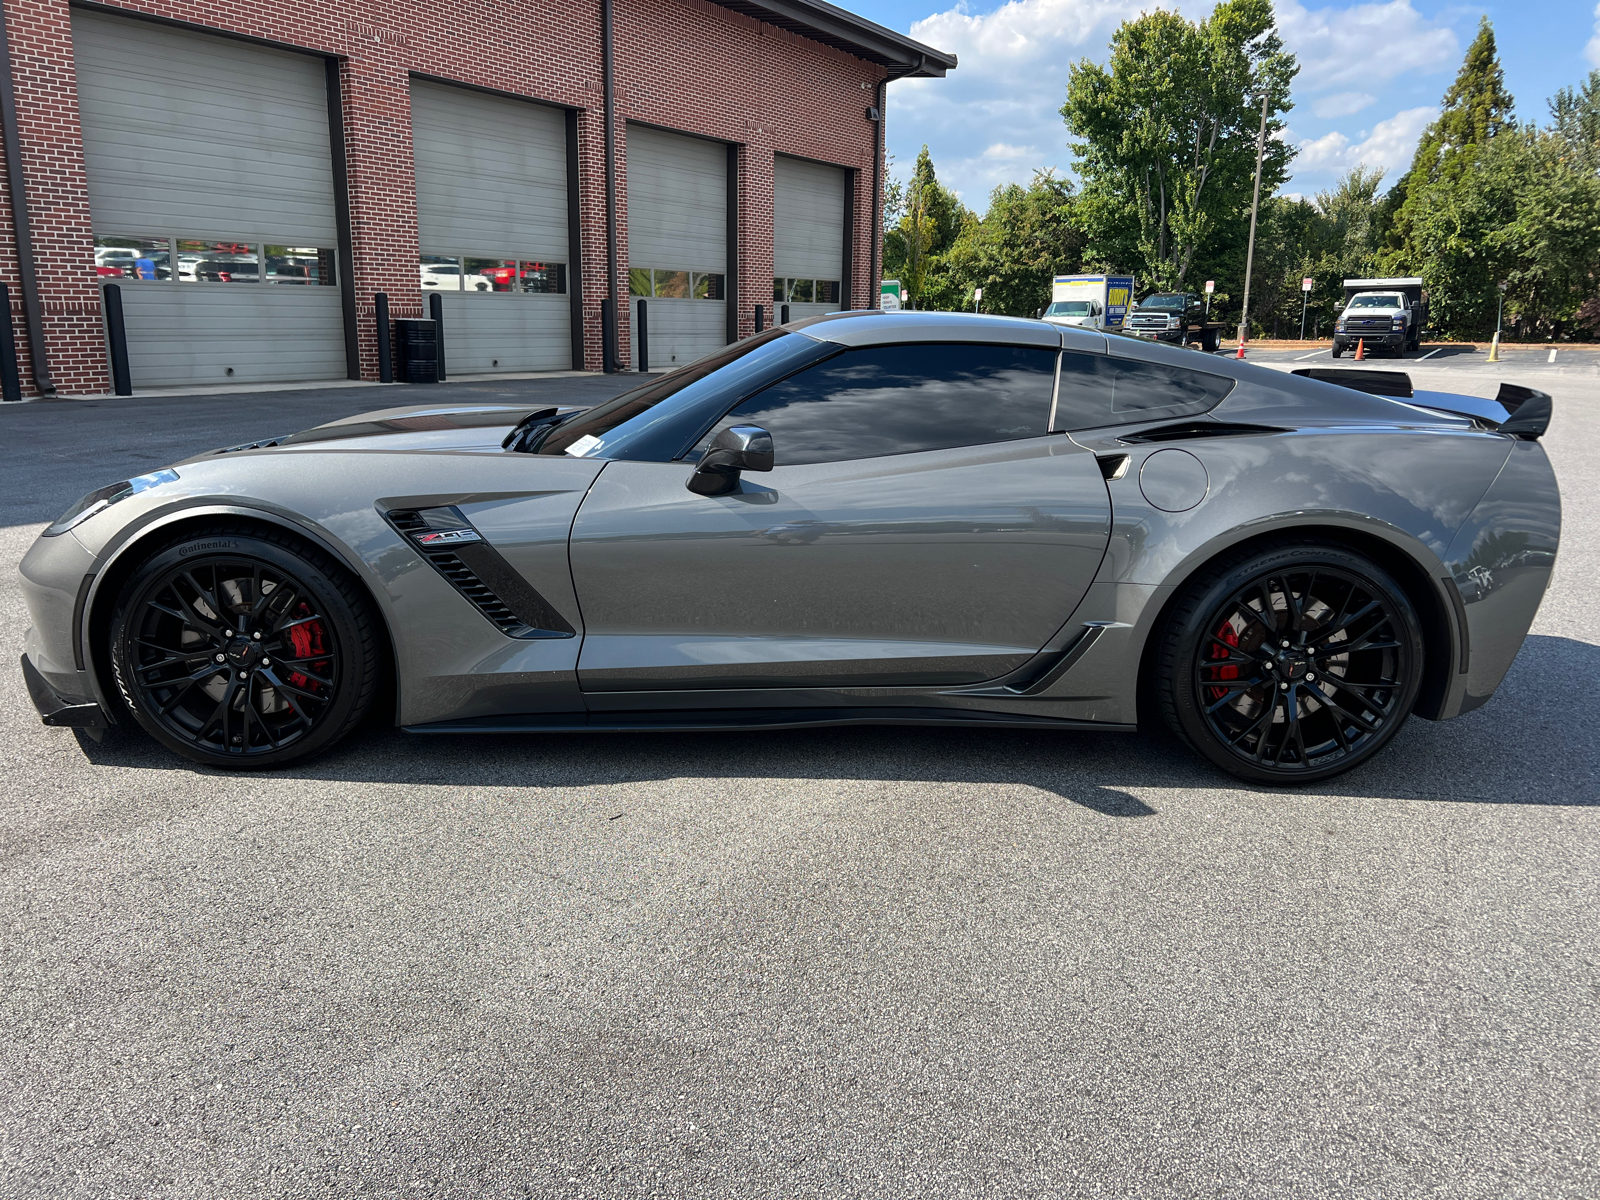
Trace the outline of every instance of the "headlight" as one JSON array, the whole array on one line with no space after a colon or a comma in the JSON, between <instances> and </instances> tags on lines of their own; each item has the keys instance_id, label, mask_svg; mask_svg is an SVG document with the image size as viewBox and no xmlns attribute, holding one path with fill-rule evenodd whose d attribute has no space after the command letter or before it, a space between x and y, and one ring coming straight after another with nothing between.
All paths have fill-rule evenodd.
<instances>
[{"instance_id":1,"label":"headlight","mask_svg":"<svg viewBox=\"0 0 1600 1200\"><path fill-rule=\"evenodd\" d=\"M1405 328L1405 319L1401 317L1396 317L1392 319L1392 327L1393 331L1403 331Z\"/></svg>"},{"instance_id":2,"label":"headlight","mask_svg":"<svg viewBox=\"0 0 1600 1200\"><path fill-rule=\"evenodd\" d=\"M67 531L119 501L160 485L177 481L179 477L175 470L165 469L150 474L111 484L91 492L80 499L44 531L43 536L55 536Z\"/></svg>"}]
</instances>

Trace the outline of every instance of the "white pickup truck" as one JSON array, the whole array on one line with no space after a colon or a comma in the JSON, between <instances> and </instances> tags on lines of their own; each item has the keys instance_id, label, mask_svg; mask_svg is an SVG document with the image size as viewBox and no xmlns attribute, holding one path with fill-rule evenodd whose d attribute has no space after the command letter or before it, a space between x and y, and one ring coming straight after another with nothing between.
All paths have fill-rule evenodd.
<instances>
[{"instance_id":1,"label":"white pickup truck","mask_svg":"<svg viewBox=\"0 0 1600 1200\"><path fill-rule=\"evenodd\" d=\"M1378 279L1348 279L1344 281L1345 306L1335 325L1331 356L1337 358L1363 342L1367 350L1390 349L1399 357L1406 349L1417 349L1426 315L1426 300L1421 277Z\"/></svg>"}]
</instances>

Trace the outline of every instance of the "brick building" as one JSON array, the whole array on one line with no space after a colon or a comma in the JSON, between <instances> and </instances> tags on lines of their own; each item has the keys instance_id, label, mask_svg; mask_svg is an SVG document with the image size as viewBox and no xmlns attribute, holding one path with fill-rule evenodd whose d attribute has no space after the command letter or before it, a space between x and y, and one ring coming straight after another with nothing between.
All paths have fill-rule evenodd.
<instances>
[{"instance_id":1,"label":"brick building","mask_svg":"<svg viewBox=\"0 0 1600 1200\"><path fill-rule=\"evenodd\" d=\"M6 4L0 110L6 170L0 217L0 280L8 284L23 395L109 392L108 309L121 306L133 387L379 377L376 296L384 295L392 318L425 316L438 294L452 374L625 366L637 361L637 300L647 300L651 367L660 369L747 334L787 303L793 315L873 304L877 289L884 83L905 75L943 75L956 60L818 0L589 0L575 5L469 0L311 4L289 0L153 0L118 5L16 0ZM606 352L606 301L615 300L614 358Z\"/></svg>"}]
</instances>

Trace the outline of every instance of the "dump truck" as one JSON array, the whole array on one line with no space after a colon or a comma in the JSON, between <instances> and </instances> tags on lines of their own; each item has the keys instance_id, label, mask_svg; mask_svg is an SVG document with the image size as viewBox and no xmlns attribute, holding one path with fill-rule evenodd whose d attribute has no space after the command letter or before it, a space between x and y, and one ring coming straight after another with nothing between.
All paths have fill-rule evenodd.
<instances>
[{"instance_id":1,"label":"dump truck","mask_svg":"<svg viewBox=\"0 0 1600 1200\"><path fill-rule=\"evenodd\" d=\"M1427 297L1420 277L1370 278L1344 280L1344 308L1336 321L1332 349L1332 357L1340 357L1345 350L1354 350L1361 342L1369 352L1387 348L1399 357L1407 349L1418 349L1427 314Z\"/></svg>"},{"instance_id":2,"label":"dump truck","mask_svg":"<svg viewBox=\"0 0 1600 1200\"><path fill-rule=\"evenodd\" d=\"M1202 298L1190 293L1157 293L1143 298L1129 315L1123 330L1138 336L1181 345L1198 345L1209 353L1219 349L1224 330L1221 322L1208 320Z\"/></svg>"}]
</instances>

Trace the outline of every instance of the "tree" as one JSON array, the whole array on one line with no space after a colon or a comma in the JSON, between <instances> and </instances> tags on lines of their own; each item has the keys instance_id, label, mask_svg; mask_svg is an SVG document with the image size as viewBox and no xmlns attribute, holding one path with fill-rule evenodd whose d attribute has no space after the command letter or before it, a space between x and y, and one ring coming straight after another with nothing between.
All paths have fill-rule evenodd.
<instances>
[{"instance_id":1,"label":"tree","mask_svg":"<svg viewBox=\"0 0 1600 1200\"><path fill-rule=\"evenodd\" d=\"M1114 35L1107 68L1084 59L1070 67L1066 103L1060 111L1071 133L1082 140L1072 144L1083 185L1090 258L1104 262L1110 243L1123 255L1131 250L1126 230L1135 229L1138 264L1106 262L1124 269L1137 264L1145 278L1164 288L1182 286L1196 257L1212 239L1247 212L1253 183L1262 93L1268 99L1267 139L1262 174L1263 193L1270 197L1286 177L1293 149L1277 138L1298 64L1279 39L1270 0L1224 0L1198 25L1171 11L1155 10L1123 24Z\"/></svg>"},{"instance_id":2,"label":"tree","mask_svg":"<svg viewBox=\"0 0 1600 1200\"><path fill-rule=\"evenodd\" d=\"M1420 269L1422 248L1416 230L1427 219L1427 197L1441 184L1457 184L1476 160L1479 150L1500 134L1513 128L1513 97L1506 91L1492 26L1484 16L1456 78L1442 99L1440 116L1422 133L1411 167L1404 180L1404 193L1397 198L1390 243L1394 250L1391 266L1400 270Z\"/></svg>"},{"instance_id":3,"label":"tree","mask_svg":"<svg viewBox=\"0 0 1600 1200\"><path fill-rule=\"evenodd\" d=\"M1048 171L1038 171L1027 188L1012 183L998 187L991 193L988 211L981 221L974 218L945 256L944 273L949 284L944 290L963 307L970 306L974 288L983 288L982 311L1015 316L1030 316L1049 303L1053 275L1078 271L1082 265L1083 235L1075 219L1076 196L1072 184Z\"/></svg>"},{"instance_id":4,"label":"tree","mask_svg":"<svg viewBox=\"0 0 1600 1200\"><path fill-rule=\"evenodd\" d=\"M929 274L935 267L939 255L952 245L971 215L957 196L938 181L928 148L925 144L919 153L910 179L896 196L899 217L894 226L885 235L883 273L887 278L901 278L904 294L912 307L922 307Z\"/></svg>"}]
</instances>

